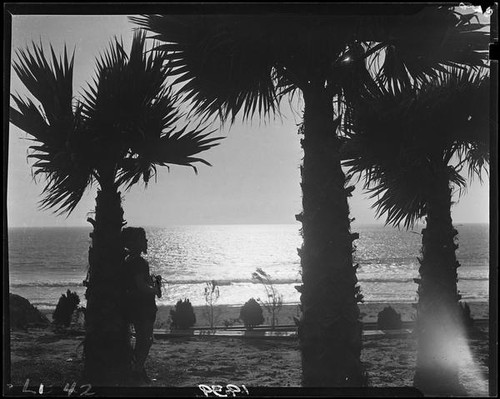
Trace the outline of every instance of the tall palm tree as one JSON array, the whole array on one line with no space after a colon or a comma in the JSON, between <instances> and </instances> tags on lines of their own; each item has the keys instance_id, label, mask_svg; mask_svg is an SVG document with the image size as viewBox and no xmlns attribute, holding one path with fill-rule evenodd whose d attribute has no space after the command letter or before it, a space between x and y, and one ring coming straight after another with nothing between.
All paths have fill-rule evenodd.
<instances>
[{"instance_id":1,"label":"tall palm tree","mask_svg":"<svg viewBox=\"0 0 500 399\"><path fill-rule=\"evenodd\" d=\"M409 86L394 90L383 86L360 97L351 107L348 128L350 138L343 149L351 173L364 176L365 186L376 200L374 204L379 216L386 215L386 223L396 226L413 227L418 220L425 217L427 226L422 230L422 257L418 259L420 263L418 285L417 328L419 342L415 385L426 393L444 394L459 393L458 364L456 357L460 344L459 338L463 333L457 286L457 269L460 265L455 255L457 230L453 227L451 215L453 187L457 187L462 195L467 181L459 172L467 166L469 178L487 173L489 158L489 80L483 71L453 69L417 88Z\"/></svg>"},{"instance_id":2,"label":"tall palm tree","mask_svg":"<svg viewBox=\"0 0 500 399\"><path fill-rule=\"evenodd\" d=\"M189 130L181 125L181 116L176 107L177 97L165 82L171 71L163 66L163 54L154 52L145 54L145 34L138 32L134 35L129 55L124 51L122 43L116 39L97 61L95 78L84 92L82 100L74 102L72 81L74 55L69 58L65 48L63 56L58 58L51 47L51 60L47 58L42 45L33 44L32 48L19 51L13 68L24 85L41 106L39 107L29 98L13 95L16 108L10 107L10 122L28 134L35 143L30 147L35 175L43 175L47 179L40 207L55 209L59 214L72 212L88 187L95 183L98 187L94 220L89 218L93 226L86 294L85 379L95 384L113 384L126 376L130 363L128 327L124 316L122 274L123 249L119 234L124 224L120 187L128 189L142 179L146 185L155 175L158 167L173 164L195 167L196 163L211 164L195 155L217 145L219 138L209 137L211 133L199 127Z\"/></svg>"},{"instance_id":3,"label":"tall palm tree","mask_svg":"<svg viewBox=\"0 0 500 399\"><path fill-rule=\"evenodd\" d=\"M130 18L133 22L154 33L154 38L165 43L156 48L166 53L166 59L178 77L175 83L182 84L181 90L193 104L198 114L208 118L214 115L233 122L240 111L244 119L254 115L267 116L279 112L281 99L287 95L301 94L304 102L303 140L304 158L301 170L303 199L303 212L296 217L302 224L303 245L300 250L303 284L300 288L302 312L299 333L302 356L302 383L306 386L359 386L365 383L360 359L361 343L361 326L357 303L361 298L352 259L353 242L359 235L351 232L347 198L352 190L342 170L339 153L341 142L337 134L341 108L334 106L347 96L353 96L372 79L368 63L378 54L385 54L385 62L381 61L383 76L391 80L421 79L447 64L464 63L481 64L483 55L476 51L486 37L463 17L444 8L402 7L399 15L383 16L384 8L365 6L355 9L356 16L346 14L342 7L336 8L337 15L286 14L276 15L185 15L179 16L153 15Z\"/></svg>"}]
</instances>

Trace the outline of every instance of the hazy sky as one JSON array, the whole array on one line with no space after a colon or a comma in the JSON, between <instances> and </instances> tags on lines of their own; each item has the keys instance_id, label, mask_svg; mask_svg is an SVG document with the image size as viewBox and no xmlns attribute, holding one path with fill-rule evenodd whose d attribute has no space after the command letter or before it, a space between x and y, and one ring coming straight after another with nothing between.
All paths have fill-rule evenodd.
<instances>
[{"instance_id":1,"label":"hazy sky","mask_svg":"<svg viewBox=\"0 0 500 399\"><path fill-rule=\"evenodd\" d=\"M237 122L231 128L214 125L213 129L220 129L220 135L228 135L219 146L203 153L202 157L211 163L212 167L200 165L196 176L191 168L171 166L170 171L160 168L157 183L152 181L146 190L141 183L124 194L125 218L131 226L164 226L172 224L295 223L295 215L301 211L300 166L302 155L296 126L301 120L301 107L294 114L284 102L282 121L279 117L265 124L255 119L252 124ZM46 48L50 42L57 52L61 52L65 43L75 54L74 94L77 95L93 75L96 56L106 48L113 36L122 37L127 48L133 34L134 25L129 22L126 16L21 16L13 16L12 49L23 48L33 40L43 42ZM67 226L87 225L87 214L93 210L96 196L95 188L88 191L70 217L54 215L50 210L39 211L38 202L44 186L42 181L35 183L31 175L31 167L26 158L28 143L25 133L10 124L7 205L9 226ZM454 223L474 222L485 223L489 221L489 186L487 180L481 185L477 181L470 185L467 192L452 209ZM383 223L383 219L377 220L367 195L359 183L350 201L351 216L356 218L356 223ZM11 69L11 92L25 93L25 90Z\"/></svg>"}]
</instances>

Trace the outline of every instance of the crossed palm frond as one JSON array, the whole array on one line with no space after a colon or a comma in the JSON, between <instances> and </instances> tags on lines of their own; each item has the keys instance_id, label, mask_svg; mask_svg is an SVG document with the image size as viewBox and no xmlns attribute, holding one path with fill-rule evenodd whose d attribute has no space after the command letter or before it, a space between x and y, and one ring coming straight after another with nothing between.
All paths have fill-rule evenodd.
<instances>
[{"instance_id":1,"label":"crossed palm frond","mask_svg":"<svg viewBox=\"0 0 500 399\"><path fill-rule=\"evenodd\" d=\"M192 167L197 172L196 163L211 164L197 155L217 145L222 138L212 136L213 131L199 125L194 128L182 125L183 116L178 107L178 97L169 85L172 69L164 65L162 52L146 52L144 32L139 32L134 35L129 55L124 49L122 41L115 39L107 50L97 59L95 77L84 91L81 100L74 101L72 84L74 56L69 57L66 49L59 60L51 47L51 59L47 58L42 44L33 44L30 49L20 50L14 65L15 72L39 105L29 98L24 99L19 95L12 95L16 107L10 107L10 122L27 133L36 144L30 147L34 174L46 176L46 182L41 202L42 208L55 208L58 213L72 213L88 186L96 182L101 185L111 176L115 185L129 188L142 179L147 184L150 178L155 175L157 166L167 166L173 164Z\"/></svg>"}]
</instances>

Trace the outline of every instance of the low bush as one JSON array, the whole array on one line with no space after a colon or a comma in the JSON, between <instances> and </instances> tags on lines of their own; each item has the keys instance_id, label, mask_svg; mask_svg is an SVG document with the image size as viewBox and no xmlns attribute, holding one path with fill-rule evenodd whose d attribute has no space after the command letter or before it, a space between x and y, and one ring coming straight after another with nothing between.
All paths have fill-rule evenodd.
<instances>
[{"instance_id":1,"label":"low bush","mask_svg":"<svg viewBox=\"0 0 500 399\"><path fill-rule=\"evenodd\" d=\"M53 316L53 321L56 326L69 327L71 323L73 314L77 307L80 302L80 298L76 292L72 292L68 289L66 294L62 294L58 302L55 310Z\"/></svg>"},{"instance_id":2,"label":"low bush","mask_svg":"<svg viewBox=\"0 0 500 399\"><path fill-rule=\"evenodd\" d=\"M187 329L195 325L196 321L196 317L191 303L190 303L189 299L185 299L184 301L180 300L176 303L175 308L170 310L171 324L171 329L180 329L182 330Z\"/></svg>"},{"instance_id":3,"label":"low bush","mask_svg":"<svg viewBox=\"0 0 500 399\"><path fill-rule=\"evenodd\" d=\"M45 327L51 324L50 323L49 319L35 307L25 298L15 294L10 293L9 296L10 326L11 329L26 329L29 327Z\"/></svg>"},{"instance_id":4,"label":"low bush","mask_svg":"<svg viewBox=\"0 0 500 399\"><path fill-rule=\"evenodd\" d=\"M264 321L263 312L261 307L259 303L254 299L252 298L246 302L242 307L240 311L240 318L247 329L251 330L254 327L263 323Z\"/></svg>"},{"instance_id":5,"label":"low bush","mask_svg":"<svg viewBox=\"0 0 500 399\"><path fill-rule=\"evenodd\" d=\"M378 313L378 317L377 324L379 329L385 330L394 329L398 329L402 328L402 324L401 315L397 312L390 306L384 308L381 312Z\"/></svg>"}]
</instances>

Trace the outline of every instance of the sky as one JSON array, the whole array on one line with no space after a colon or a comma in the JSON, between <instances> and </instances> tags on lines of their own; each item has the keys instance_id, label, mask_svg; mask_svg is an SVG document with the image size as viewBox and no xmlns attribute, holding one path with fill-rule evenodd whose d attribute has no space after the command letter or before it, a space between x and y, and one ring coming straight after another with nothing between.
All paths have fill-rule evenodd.
<instances>
[{"instance_id":1,"label":"sky","mask_svg":"<svg viewBox=\"0 0 500 399\"><path fill-rule=\"evenodd\" d=\"M171 166L169 170L160 167L156 183L152 180L146 189L142 183L123 193L123 206L128 224L138 226L163 226L189 224L284 224L297 223L294 216L301 211L300 166L303 154L299 143L300 137L297 133L297 124L301 122L302 106L291 109L284 101L281 116L266 122L255 119L248 123L238 121L231 126L211 125L218 135L227 136L220 145L202 153L202 157L211 163L212 167L199 165L197 176L190 167ZM106 48L114 36L121 37L127 48L132 38L134 26L125 16L70 16L14 15L12 22L12 53L14 58L16 49L24 48L33 41L41 41L48 50L49 42L57 52L62 52L64 45L75 52L74 95L78 95L93 76L96 57ZM7 222L10 227L66 226L91 226L85 221L95 206L96 188L88 190L72 214L68 216L58 216L50 210L40 210L38 205L44 185L42 180L33 181L30 163L26 157L29 144L26 134L10 124L7 183ZM470 184L465 195L460 198L455 194L453 200L459 202L451 209L454 223L489 223L489 186L487 177L482 185L476 180ZM378 220L368 195L359 183L350 199L351 217L355 218L355 224L384 223L383 217ZM11 68L11 93L26 94L26 91Z\"/></svg>"}]
</instances>

